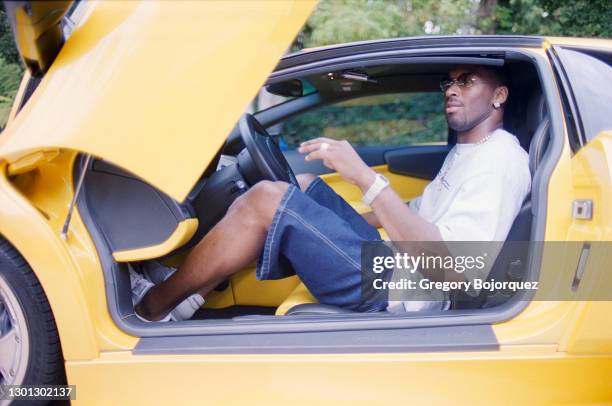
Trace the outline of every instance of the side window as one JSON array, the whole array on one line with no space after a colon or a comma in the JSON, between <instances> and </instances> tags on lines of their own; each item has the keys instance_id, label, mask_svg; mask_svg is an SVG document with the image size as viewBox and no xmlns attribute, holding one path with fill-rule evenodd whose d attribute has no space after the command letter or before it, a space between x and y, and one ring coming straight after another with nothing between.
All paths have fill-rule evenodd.
<instances>
[{"instance_id":1,"label":"side window","mask_svg":"<svg viewBox=\"0 0 612 406\"><path fill-rule=\"evenodd\" d=\"M322 107L291 118L283 122L280 131L287 149L294 149L303 141L322 136L338 139L346 139L355 146L397 145L422 144L447 144L447 125L443 111L443 95L438 92L424 92L422 93L399 93L362 97Z\"/></svg>"},{"instance_id":2,"label":"side window","mask_svg":"<svg viewBox=\"0 0 612 406\"><path fill-rule=\"evenodd\" d=\"M606 60L603 55L601 59L578 51L561 48L555 48L569 79L582 122L587 143L602 130L612 130L612 118L610 107L612 103L612 69L609 55Z\"/></svg>"}]
</instances>

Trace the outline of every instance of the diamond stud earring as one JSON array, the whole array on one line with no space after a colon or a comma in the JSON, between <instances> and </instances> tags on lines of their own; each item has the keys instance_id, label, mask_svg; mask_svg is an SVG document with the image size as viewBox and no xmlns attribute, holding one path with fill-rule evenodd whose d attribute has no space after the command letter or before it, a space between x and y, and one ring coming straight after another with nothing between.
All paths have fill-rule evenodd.
<instances>
[{"instance_id":1,"label":"diamond stud earring","mask_svg":"<svg viewBox=\"0 0 612 406\"><path fill-rule=\"evenodd\" d=\"M500 107L500 103L498 102L494 102L493 105L495 109L499 109Z\"/></svg>"}]
</instances>

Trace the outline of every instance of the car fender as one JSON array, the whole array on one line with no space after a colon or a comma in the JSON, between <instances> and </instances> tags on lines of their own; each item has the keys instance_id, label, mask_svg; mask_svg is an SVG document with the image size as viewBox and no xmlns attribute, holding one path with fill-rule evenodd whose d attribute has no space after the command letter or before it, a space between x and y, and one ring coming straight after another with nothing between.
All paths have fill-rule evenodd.
<instances>
[{"instance_id":1,"label":"car fender","mask_svg":"<svg viewBox=\"0 0 612 406\"><path fill-rule=\"evenodd\" d=\"M97 287L105 285L100 272L92 272L80 267L69 249L70 239L77 240L82 239L83 235L69 234L65 242L50 224L50 220L43 213L35 207L17 190L6 176L7 168L5 163L0 163L1 176L0 177L0 233L24 258L36 275L49 301L57 326L65 360L76 360L97 358L100 350L99 336L112 337L108 332L96 331L98 320L105 317L112 323L106 307L106 300L98 300L101 293L89 295L87 288ZM75 211L73 222L80 222ZM83 251L82 255L88 254Z\"/></svg>"}]
</instances>

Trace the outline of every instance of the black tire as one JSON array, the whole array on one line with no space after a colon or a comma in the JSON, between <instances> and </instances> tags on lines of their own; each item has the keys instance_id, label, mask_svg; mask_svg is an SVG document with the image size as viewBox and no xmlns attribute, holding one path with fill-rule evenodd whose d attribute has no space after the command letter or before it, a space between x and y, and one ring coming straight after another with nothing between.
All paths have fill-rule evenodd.
<instances>
[{"instance_id":1,"label":"black tire","mask_svg":"<svg viewBox=\"0 0 612 406\"><path fill-rule=\"evenodd\" d=\"M27 350L29 354L23 382L14 384L31 385L58 385L66 382L62 353L57 329L51 309L46 296L36 276L24 259L7 241L0 237L0 275L13 294L19 307L25 318L28 342ZM0 382L7 382L8 378L0 377ZM13 404L21 404L19 401ZM39 402L43 404L47 402Z\"/></svg>"}]
</instances>

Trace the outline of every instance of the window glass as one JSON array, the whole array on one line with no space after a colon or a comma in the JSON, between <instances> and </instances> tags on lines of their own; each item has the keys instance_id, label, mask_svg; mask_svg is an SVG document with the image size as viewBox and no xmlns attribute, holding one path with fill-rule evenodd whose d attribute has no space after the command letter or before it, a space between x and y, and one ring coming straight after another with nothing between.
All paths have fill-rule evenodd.
<instances>
[{"instance_id":1,"label":"window glass","mask_svg":"<svg viewBox=\"0 0 612 406\"><path fill-rule=\"evenodd\" d=\"M367 96L319 108L285 120L279 130L288 149L296 148L302 141L322 136L338 139L346 139L355 146L424 144L439 143L445 144L447 140L447 125L443 110L443 95L439 92L428 92L426 93L404 93Z\"/></svg>"},{"instance_id":2,"label":"window glass","mask_svg":"<svg viewBox=\"0 0 612 406\"><path fill-rule=\"evenodd\" d=\"M572 88L583 125L587 142L597 135L602 130L612 130L612 67L601 59L573 50L557 48L558 53L569 79Z\"/></svg>"}]
</instances>

